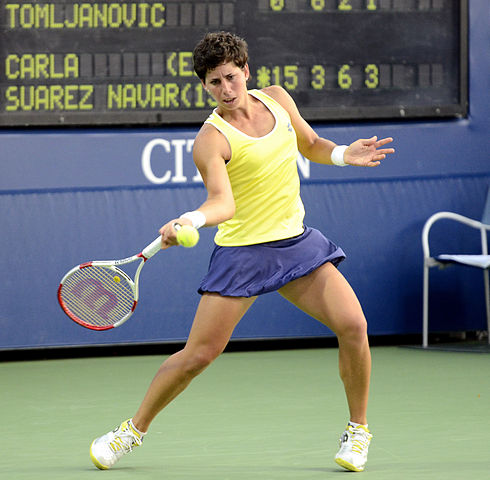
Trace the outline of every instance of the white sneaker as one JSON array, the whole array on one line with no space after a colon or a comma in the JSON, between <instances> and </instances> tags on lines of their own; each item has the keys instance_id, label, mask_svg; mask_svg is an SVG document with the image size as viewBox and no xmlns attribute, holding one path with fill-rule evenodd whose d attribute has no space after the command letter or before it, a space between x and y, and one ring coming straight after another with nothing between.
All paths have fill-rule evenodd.
<instances>
[{"instance_id":1,"label":"white sneaker","mask_svg":"<svg viewBox=\"0 0 490 480\"><path fill-rule=\"evenodd\" d=\"M340 439L340 449L336 455L335 460L337 464L348 470L353 471L360 472L364 470L367 460L368 451L369 445L373 436L369 431L368 428L362 425L355 427L350 424L348 424Z\"/></svg>"},{"instance_id":2,"label":"white sneaker","mask_svg":"<svg viewBox=\"0 0 490 480\"><path fill-rule=\"evenodd\" d=\"M96 467L103 470L108 469L114 465L122 456L132 451L133 448L142 444L143 438L143 434L137 431L130 418L124 422L114 430L94 440L90 447L90 456L92 461Z\"/></svg>"}]
</instances>

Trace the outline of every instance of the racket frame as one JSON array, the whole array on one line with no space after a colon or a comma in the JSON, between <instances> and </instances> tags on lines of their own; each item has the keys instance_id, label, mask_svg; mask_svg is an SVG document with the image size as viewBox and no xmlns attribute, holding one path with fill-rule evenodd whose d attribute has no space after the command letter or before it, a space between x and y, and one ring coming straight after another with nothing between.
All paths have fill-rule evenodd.
<instances>
[{"instance_id":1,"label":"racket frame","mask_svg":"<svg viewBox=\"0 0 490 480\"><path fill-rule=\"evenodd\" d=\"M126 322L133 314L138 302L139 296L139 279L141 271L146 261L158 252L161 248L161 237L159 236L153 242L148 245L138 254L118 260L102 261L94 261L86 262L74 267L66 273L60 282L57 295L59 304L68 317L76 323L88 329L100 331L107 330L118 327ZM75 315L66 305L62 297L62 292L64 284L68 278L81 269L92 267L105 267L111 269L115 275L123 276L130 286L133 293L133 304L131 310L123 317L115 323L107 325L96 325L87 322ZM140 260L134 276L134 280L125 272L119 266L132 263Z\"/></svg>"}]
</instances>

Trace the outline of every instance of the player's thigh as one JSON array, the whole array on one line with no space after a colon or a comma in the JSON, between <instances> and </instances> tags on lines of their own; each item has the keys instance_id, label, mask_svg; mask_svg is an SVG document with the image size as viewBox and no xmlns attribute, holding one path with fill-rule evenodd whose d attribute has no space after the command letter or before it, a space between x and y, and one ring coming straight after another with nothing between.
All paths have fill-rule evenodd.
<instances>
[{"instance_id":1,"label":"player's thigh","mask_svg":"<svg viewBox=\"0 0 490 480\"><path fill-rule=\"evenodd\" d=\"M279 290L280 294L303 311L324 324L337 334L341 334L352 329L365 329L365 318L360 304L353 290L345 278L334 265L329 262L318 268L308 275L290 282Z\"/></svg>"},{"instance_id":2,"label":"player's thigh","mask_svg":"<svg viewBox=\"0 0 490 480\"><path fill-rule=\"evenodd\" d=\"M211 293L205 293L201 298L186 345L186 349L208 349L211 355L221 353L226 346L232 334L234 329L248 309L255 302L256 297L247 298L245 297L229 297Z\"/></svg>"}]
</instances>

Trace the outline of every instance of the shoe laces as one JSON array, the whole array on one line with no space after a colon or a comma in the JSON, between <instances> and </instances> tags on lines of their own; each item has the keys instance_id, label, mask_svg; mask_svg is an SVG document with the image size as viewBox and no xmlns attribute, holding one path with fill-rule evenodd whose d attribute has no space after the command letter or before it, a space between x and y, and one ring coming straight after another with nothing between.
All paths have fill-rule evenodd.
<instances>
[{"instance_id":1,"label":"shoe laces","mask_svg":"<svg viewBox=\"0 0 490 480\"><path fill-rule=\"evenodd\" d=\"M118 427L114 432L114 436L113 440L109 444L111 450L116 454L124 454L128 453L132 451L133 447L142 445L142 439L132 431L130 425L128 424L122 428Z\"/></svg>"},{"instance_id":2,"label":"shoe laces","mask_svg":"<svg viewBox=\"0 0 490 480\"><path fill-rule=\"evenodd\" d=\"M371 435L369 432L362 428L354 428L350 427L349 429L351 434L352 447L352 451L356 453L363 454L365 449L369 446Z\"/></svg>"}]
</instances>

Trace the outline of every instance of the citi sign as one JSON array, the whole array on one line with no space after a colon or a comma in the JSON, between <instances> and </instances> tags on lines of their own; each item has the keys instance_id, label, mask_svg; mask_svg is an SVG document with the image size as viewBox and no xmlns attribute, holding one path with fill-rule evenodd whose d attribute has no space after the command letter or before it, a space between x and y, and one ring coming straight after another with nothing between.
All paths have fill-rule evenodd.
<instances>
[{"instance_id":1,"label":"citi sign","mask_svg":"<svg viewBox=\"0 0 490 480\"><path fill-rule=\"evenodd\" d=\"M169 140L161 138L156 138L149 141L144 147L141 156L141 168L146 179L153 184L164 184L169 183L173 184L192 183L202 183L202 178L192 159L192 150L195 139L175 139ZM300 176L306 179L310 178L310 162L299 153L297 163Z\"/></svg>"}]
</instances>

